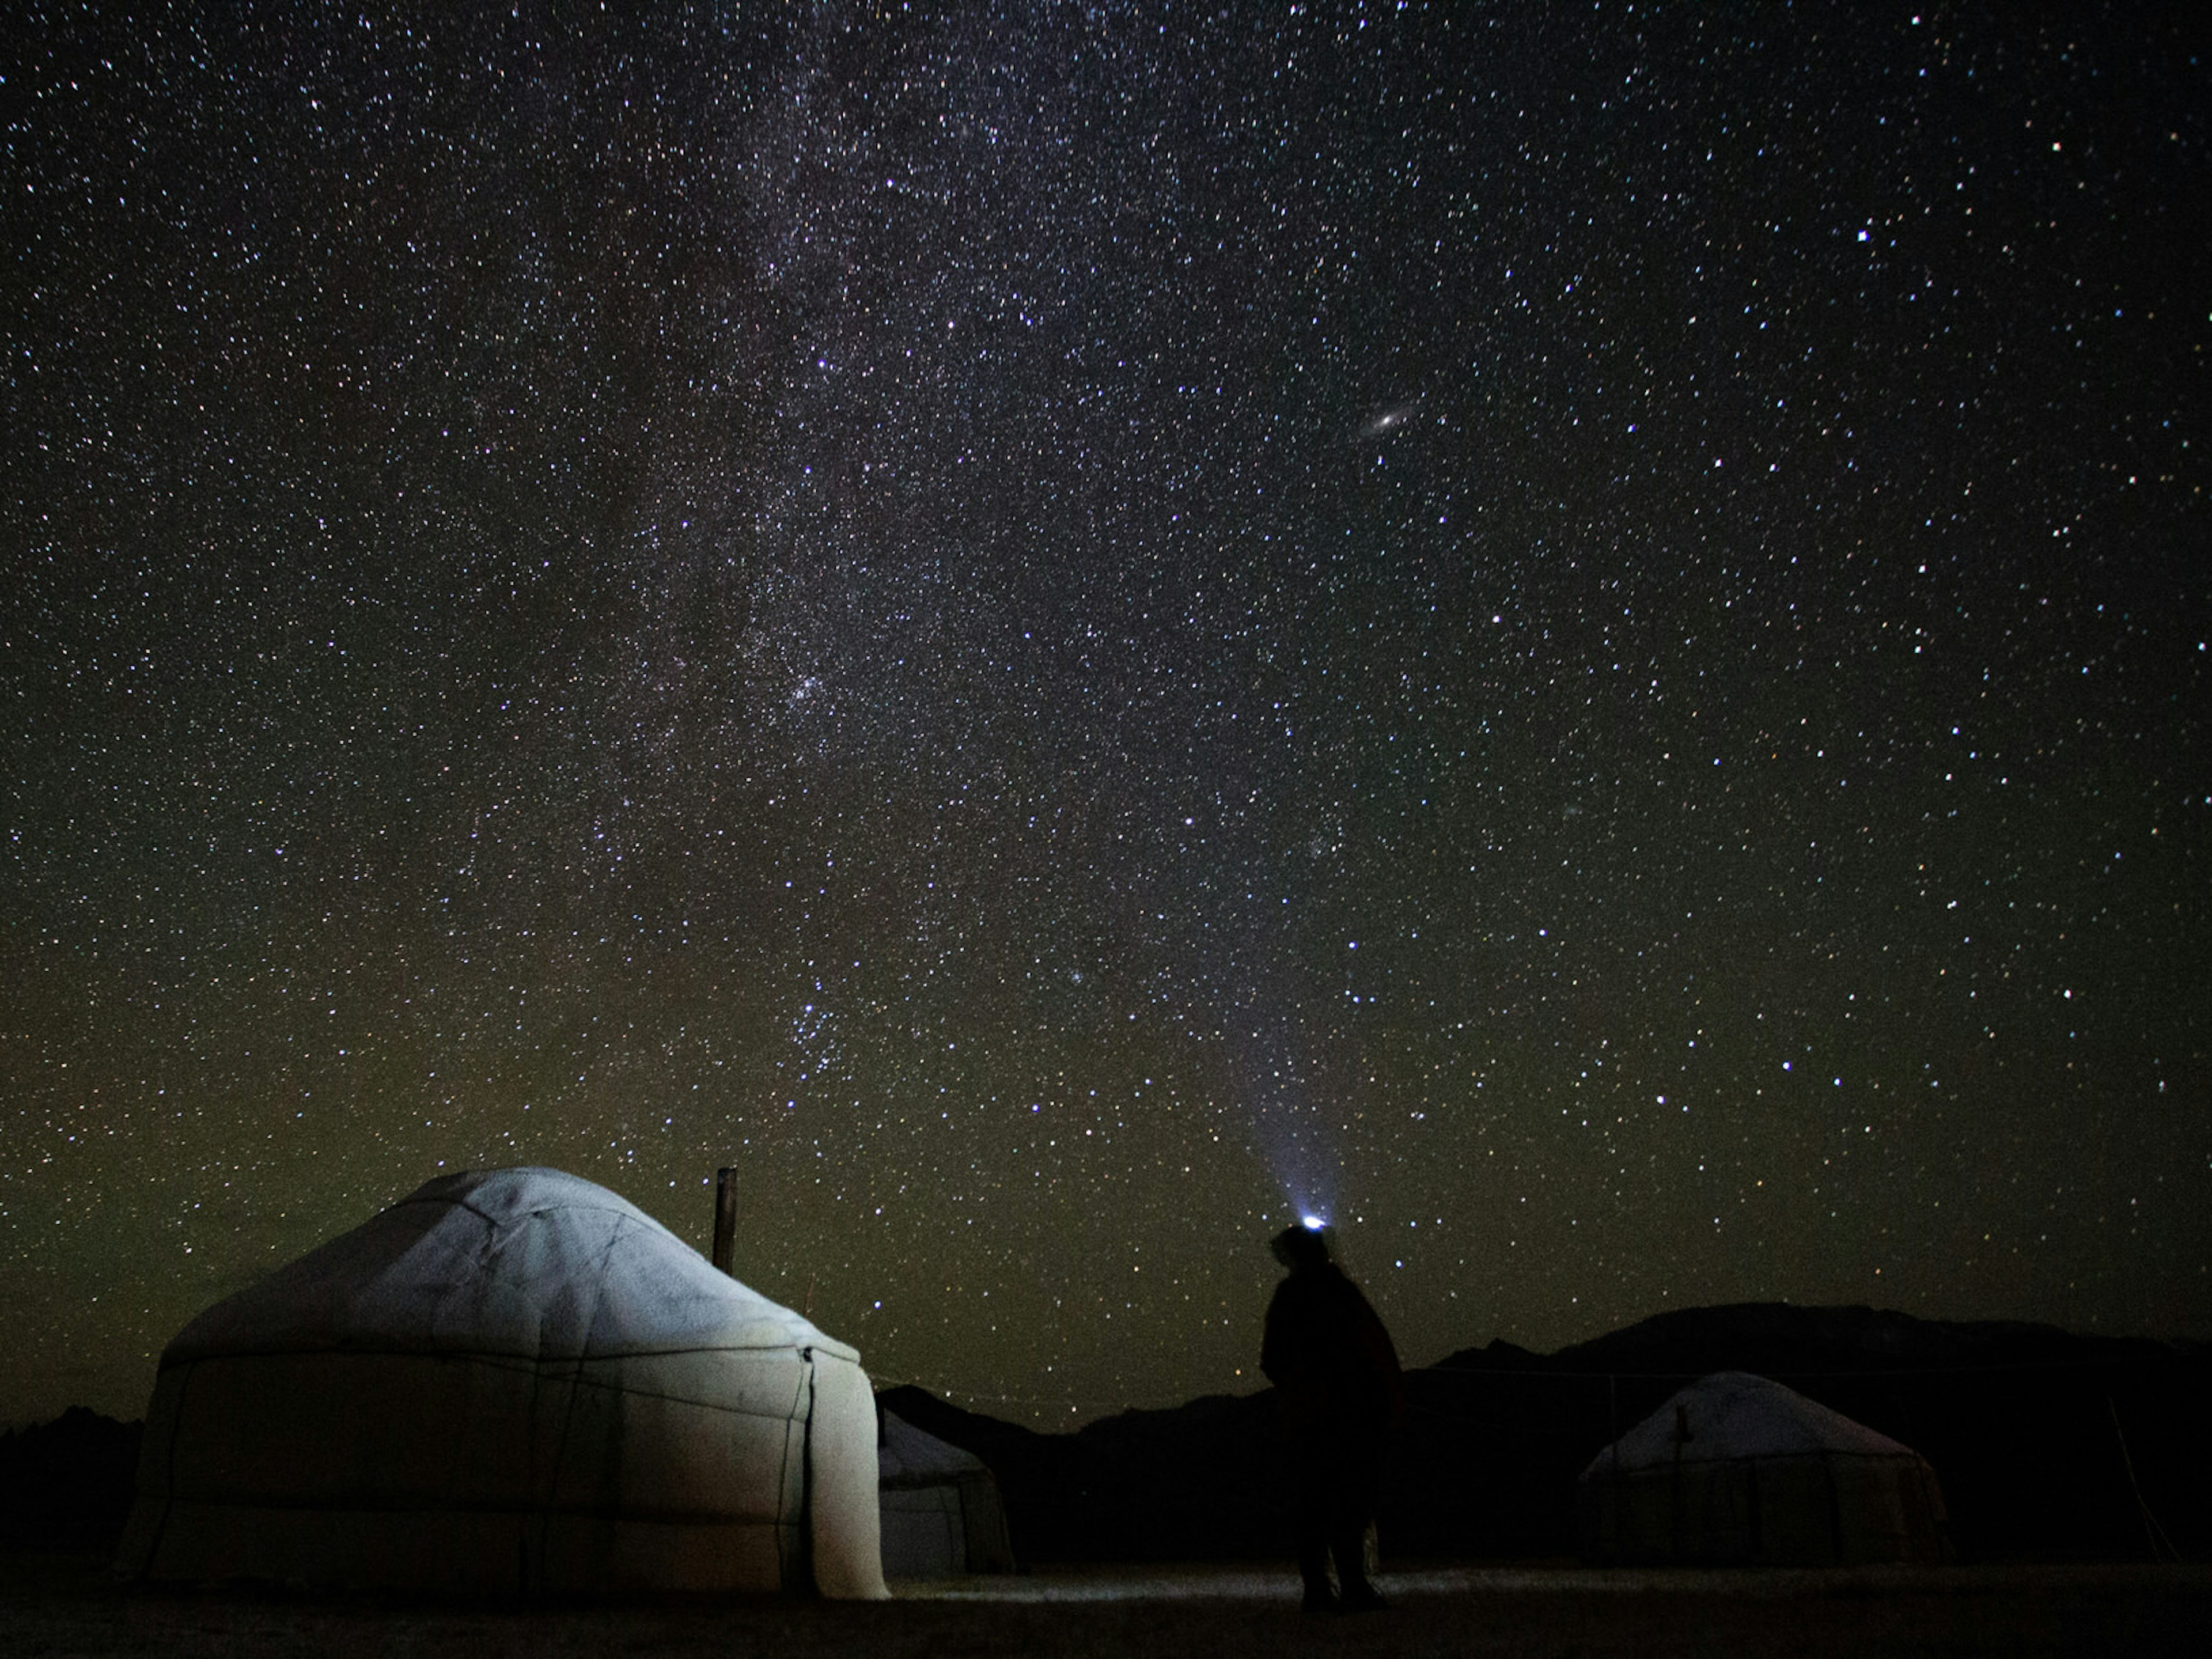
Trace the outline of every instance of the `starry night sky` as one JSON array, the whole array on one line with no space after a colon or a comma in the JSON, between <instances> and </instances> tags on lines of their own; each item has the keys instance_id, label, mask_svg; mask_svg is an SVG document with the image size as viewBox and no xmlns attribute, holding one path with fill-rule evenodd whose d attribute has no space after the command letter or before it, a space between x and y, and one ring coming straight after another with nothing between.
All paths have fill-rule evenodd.
<instances>
[{"instance_id":1,"label":"starry night sky","mask_svg":"<svg viewBox=\"0 0 2212 1659\"><path fill-rule=\"evenodd\" d=\"M608 1184L704 1247L718 1164L741 1168L738 1274L860 1348L873 1371L1044 1424L1253 1386L1272 1229L1320 1212L1414 1364L1498 1336L1548 1348L1675 1305L1761 1297L2212 1336L2206 202L2205 39L2153 8L1036 4L491 9L32 7L6 37L0 633L0 1419L143 1407L158 1350L190 1315L446 1170L543 1162Z\"/></svg>"}]
</instances>

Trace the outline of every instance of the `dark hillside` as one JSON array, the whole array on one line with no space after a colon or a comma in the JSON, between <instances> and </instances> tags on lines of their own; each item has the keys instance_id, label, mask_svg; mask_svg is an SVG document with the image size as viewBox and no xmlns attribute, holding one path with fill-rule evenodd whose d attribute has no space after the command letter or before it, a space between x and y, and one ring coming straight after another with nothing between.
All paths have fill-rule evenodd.
<instances>
[{"instance_id":1,"label":"dark hillside","mask_svg":"<svg viewBox=\"0 0 2212 1659\"><path fill-rule=\"evenodd\" d=\"M1408 1408L1386 1491L1381 1528L1394 1557L1521 1558L1571 1554L1576 1477L1603 1446L1692 1378L1722 1369L1770 1376L1922 1452L1942 1480L1961 1559L2150 1559L2170 1547L2197 1559L2212 1552L2212 1354L2202 1345L2087 1337L2033 1324L1932 1322L1881 1310L1749 1304L1672 1312L1545 1357L1500 1341L1407 1374ZM957 1408L915 1388L897 1388L881 1399L906 1419L983 1458L1001 1483L1017 1551L1025 1561L1223 1559L1281 1555L1285 1547L1272 1394L1206 1396L1172 1410L1124 1413L1068 1433L1044 1434ZM112 1549L131 1503L141 1429L77 1407L50 1423L0 1436L0 1548Z\"/></svg>"},{"instance_id":2,"label":"dark hillside","mask_svg":"<svg viewBox=\"0 0 2212 1659\"><path fill-rule=\"evenodd\" d=\"M2033 1324L1933 1322L1881 1310L1745 1304L1668 1313L1546 1357L1499 1341L1407 1375L1408 1413L1389 1477L1382 1522L1387 1548L1401 1556L1540 1556L1572 1553L1575 1478L1602 1447L1694 1377L1724 1369L1765 1374L1922 1452L1942 1480L1961 1557L2148 1559L2170 1544L2189 1555L2211 1552L2212 1358L2201 1345L2087 1337ZM991 1462L1006 1493L1017 1549L1029 1559L1221 1559L1280 1553L1284 1546L1270 1394L1204 1399L1173 1411L1121 1413L1069 1434L1040 1435L947 1407L917 1389L885 1396L900 1414Z\"/></svg>"},{"instance_id":3,"label":"dark hillside","mask_svg":"<svg viewBox=\"0 0 2212 1659\"><path fill-rule=\"evenodd\" d=\"M2046 1555L2142 1559L2154 1549L2145 1510L2175 1546L2200 1552L2212 1547L2212 1521L2201 1494L2212 1468L2212 1437L2203 1410L2212 1367L2202 1346L2084 1336L2030 1323L1932 1322L1872 1309L1744 1304L1670 1312L1543 1358L1502 1344L1454 1354L1419 1376L1418 1394L1432 1441L1458 1460L1465 1477L1520 1496L1525 1509L1488 1523L1493 1534L1510 1534L1525 1517L1539 1536L1570 1538L1572 1478L1597 1450L1697 1376L1736 1369L1769 1376L1921 1452L1937 1470L1951 1513L1954 1541L1966 1559ZM1418 1538L1450 1536L1457 1523L1438 1500L1442 1482L1401 1480L1396 1492L1405 1523Z\"/></svg>"},{"instance_id":4,"label":"dark hillside","mask_svg":"<svg viewBox=\"0 0 2212 1659\"><path fill-rule=\"evenodd\" d=\"M121 1423L82 1407L73 1407L51 1422L0 1434L0 1549L112 1552L127 1518L134 1488L143 1425Z\"/></svg>"}]
</instances>

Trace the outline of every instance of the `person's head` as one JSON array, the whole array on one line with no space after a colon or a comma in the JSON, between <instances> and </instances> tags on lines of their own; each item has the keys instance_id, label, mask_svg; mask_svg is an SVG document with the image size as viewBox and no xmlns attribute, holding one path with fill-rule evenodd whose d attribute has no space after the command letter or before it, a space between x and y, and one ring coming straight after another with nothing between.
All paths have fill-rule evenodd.
<instances>
[{"instance_id":1,"label":"person's head","mask_svg":"<svg viewBox=\"0 0 2212 1659\"><path fill-rule=\"evenodd\" d=\"M1331 1250L1325 1229L1299 1224L1285 1229L1271 1240L1271 1250L1277 1260L1293 1273L1313 1272L1327 1267L1331 1261Z\"/></svg>"}]
</instances>

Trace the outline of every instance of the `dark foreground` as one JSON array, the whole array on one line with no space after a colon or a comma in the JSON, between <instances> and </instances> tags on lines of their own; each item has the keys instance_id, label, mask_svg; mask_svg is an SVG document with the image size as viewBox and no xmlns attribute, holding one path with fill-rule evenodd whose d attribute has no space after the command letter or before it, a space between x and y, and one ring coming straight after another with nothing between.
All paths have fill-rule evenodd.
<instances>
[{"instance_id":1,"label":"dark foreground","mask_svg":"<svg viewBox=\"0 0 2212 1659\"><path fill-rule=\"evenodd\" d=\"M351 1656L715 1656L790 1654L811 1659L902 1659L902 1656L1205 1654L1208 1659L1281 1659L1291 1654L1729 1655L2199 1655L2212 1639L2212 1567L2064 1566L1829 1571L1601 1571L1571 1569L1436 1567L1385 1575L1394 1607L1382 1615L1320 1620L1302 1616L1288 1571L1258 1568L1116 1568L900 1587L902 1599L889 1604L802 1603L772 1600L656 1600L550 1607L220 1593L175 1593L115 1586L100 1562L85 1557L0 1557L0 1654L33 1656L300 1655L305 1659L351 1659Z\"/></svg>"}]
</instances>

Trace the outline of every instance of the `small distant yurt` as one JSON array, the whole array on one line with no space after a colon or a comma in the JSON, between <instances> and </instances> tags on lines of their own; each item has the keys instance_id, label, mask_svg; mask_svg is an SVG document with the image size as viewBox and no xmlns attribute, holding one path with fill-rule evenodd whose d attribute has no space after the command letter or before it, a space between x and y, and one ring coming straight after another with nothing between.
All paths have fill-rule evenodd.
<instances>
[{"instance_id":1,"label":"small distant yurt","mask_svg":"<svg viewBox=\"0 0 2212 1659\"><path fill-rule=\"evenodd\" d=\"M854 1350L737 1282L615 1193L556 1170L520 1168L443 1177L191 1321L163 1352L148 1418L137 1500L118 1562L123 1572L167 1581L252 1579L302 1585L490 1592L790 1589L842 1597L881 1597L873 1394Z\"/></svg>"},{"instance_id":2,"label":"small distant yurt","mask_svg":"<svg viewBox=\"0 0 2212 1659\"><path fill-rule=\"evenodd\" d=\"M1578 1497L1583 1556L1595 1562L1812 1565L1873 1562L1935 1562L1948 1558L1945 1510L1934 1472L1913 1450L1764 1377L1723 1371L1691 1383L1596 1457L1580 1476Z\"/></svg>"},{"instance_id":3,"label":"small distant yurt","mask_svg":"<svg viewBox=\"0 0 2212 1659\"><path fill-rule=\"evenodd\" d=\"M937 1438L888 1410L880 1412L879 1508L883 1571L890 1577L924 1578L1011 1571L1016 1567L997 1481L988 1467L971 1453Z\"/></svg>"}]
</instances>

